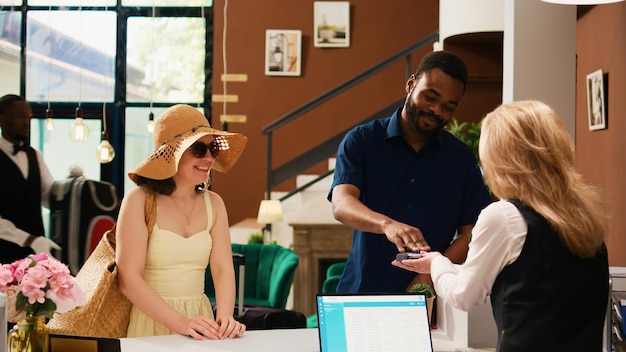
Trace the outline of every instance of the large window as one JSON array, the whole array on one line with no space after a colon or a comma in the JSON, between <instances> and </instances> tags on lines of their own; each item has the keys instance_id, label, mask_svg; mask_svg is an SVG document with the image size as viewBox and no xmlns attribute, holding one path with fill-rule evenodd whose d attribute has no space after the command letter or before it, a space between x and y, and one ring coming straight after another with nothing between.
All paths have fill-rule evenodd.
<instances>
[{"instance_id":1,"label":"large window","mask_svg":"<svg viewBox=\"0 0 626 352\"><path fill-rule=\"evenodd\" d=\"M30 101L78 102L113 102L115 60L116 50L116 13L111 11L28 11L27 16L26 47L26 99Z\"/></svg>"},{"instance_id":2,"label":"large window","mask_svg":"<svg viewBox=\"0 0 626 352\"><path fill-rule=\"evenodd\" d=\"M211 0L27 0L0 0L0 95L12 93L25 96L33 108L31 144L42 152L56 180L66 178L72 165L79 165L87 178L111 181L120 190L132 186L125 175L140 162L153 148L152 135L147 131L148 119L151 112L157 119L160 112L170 105L184 103L204 108L210 118L210 97L205 88L210 78L213 15ZM101 141L102 131L105 127L117 154L111 163L101 164L96 157L96 150ZM85 141L78 142L69 137L69 128L74 123L78 106L83 113L82 117L90 132ZM45 117L50 117L55 129L47 130L50 121ZM106 127L102 122L106 115Z\"/></svg>"},{"instance_id":3,"label":"large window","mask_svg":"<svg viewBox=\"0 0 626 352\"><path fill-rule=\"evenodd\" d=\"M205 24L203 18L190 18L186 17L166 18L133 17L128 19L127 64L127 84L128 100L145 102L152 101L164 102L177 101L189 101L202 102L204 86L205 30Z\"/></svg>"}]
</instances>

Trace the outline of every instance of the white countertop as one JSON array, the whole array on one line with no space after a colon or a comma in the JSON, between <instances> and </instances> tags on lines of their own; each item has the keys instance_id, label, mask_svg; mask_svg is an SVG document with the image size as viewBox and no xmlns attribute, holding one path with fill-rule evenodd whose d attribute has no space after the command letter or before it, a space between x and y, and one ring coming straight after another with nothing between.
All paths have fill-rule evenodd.
<instances>
[{"instance_id":1,"label":"white countertop","mask_svg":"<svg viewBox=\"0 0 626 352\"><path fill-rule=\"evenodd\" d=\"M120 339L122 352L142 352L146 351L157 352L175 351L196 352L254 351L259 352L319 352L319 345L317 329L278 329L274 330L261 330L247 331L242 338L222 340L197 340L181 335L173 335Z\"/></svg>"},{"instance_id":2,"label":"white countertop","mask_svg":"<svg viewBox=\"0 0 626 352\"><path fill-rule=\"evenodd\" d=\"M157 352L179 351L192 352L217 352L240 351L271 352L319 352L318 329L277 329L275 330L261 330L247 331L242 338L215 341L211 340L196 340L180 335L172 335L136 338L126 338L120 339L122 352L142 352L146 351ZM437 349L437 341L433 341L436 352L451 352L451 350L445 350Z\"/></svg>"}]
</instances>

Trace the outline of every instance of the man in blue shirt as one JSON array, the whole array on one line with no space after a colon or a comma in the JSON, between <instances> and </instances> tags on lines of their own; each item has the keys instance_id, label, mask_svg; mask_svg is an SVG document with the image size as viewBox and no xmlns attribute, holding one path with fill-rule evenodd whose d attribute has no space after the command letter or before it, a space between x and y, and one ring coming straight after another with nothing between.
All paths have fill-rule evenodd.
<instances>
[{"instance_id":1,"label":"man in blue shirt","mask_svg":"<svg viewBox=\"0 0 626 352\"><path fill-rule=\"evenodd\" d=\"M470 232L480 212L491 201L476 160L470 148L443 128L451 119L464 93L468 75L466 67L462 60L450 52L438 51L427 54L420 63L417 70L406 82L406 103L390 117L373 121L356 127L346 134L338 150L334 180L328 198L332 202L334 218L355 229L352 246L337 292L405 292L414 282L433 283L429 275L418 275L390 265L397 253L404 251L434 250L443 253L455 263L463 262L467 253Z\"/></svg>"}]
</instances>

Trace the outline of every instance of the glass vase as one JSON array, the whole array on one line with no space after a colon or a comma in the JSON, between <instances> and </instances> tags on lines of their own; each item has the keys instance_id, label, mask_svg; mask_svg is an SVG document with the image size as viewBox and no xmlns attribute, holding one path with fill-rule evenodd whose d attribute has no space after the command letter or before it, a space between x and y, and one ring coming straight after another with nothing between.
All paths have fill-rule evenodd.
<instances>
[{"instance_id":1,"label":"glass vase","mask_svg":"<svg viewBox=\"0 0 626 352\"><path fill-rule=\"evenodd\" d=\"M28 315L21 320L9 331L8 338L8 352L49 352L49 331L46 325L45 316L41 315L36 316Z\"/></svg>"}]
</instances>

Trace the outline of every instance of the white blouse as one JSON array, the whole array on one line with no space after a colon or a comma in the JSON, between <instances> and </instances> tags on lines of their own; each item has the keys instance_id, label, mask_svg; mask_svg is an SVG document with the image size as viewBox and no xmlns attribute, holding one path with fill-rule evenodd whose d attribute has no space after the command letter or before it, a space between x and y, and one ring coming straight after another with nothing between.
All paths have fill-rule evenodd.
<instances>
[{"instance_id":1,"label":"white blouse","mask_svg":"<svg viewBox=\"0 0 626 352\"><path fill-rule=\"evenodd\" d=\"M520 256L527 232L527 225L522 215L512 203L504 200L500 200L489 205L482 210L472 231L472 236L466 261L461 265L451 263L449 259L443 256L438 256L432 261L430 270L437 294L456 308L466 311L478 304L486 303L488 299L497 276L505 266L515 261Z\"/></svg>"}]
</instances>

